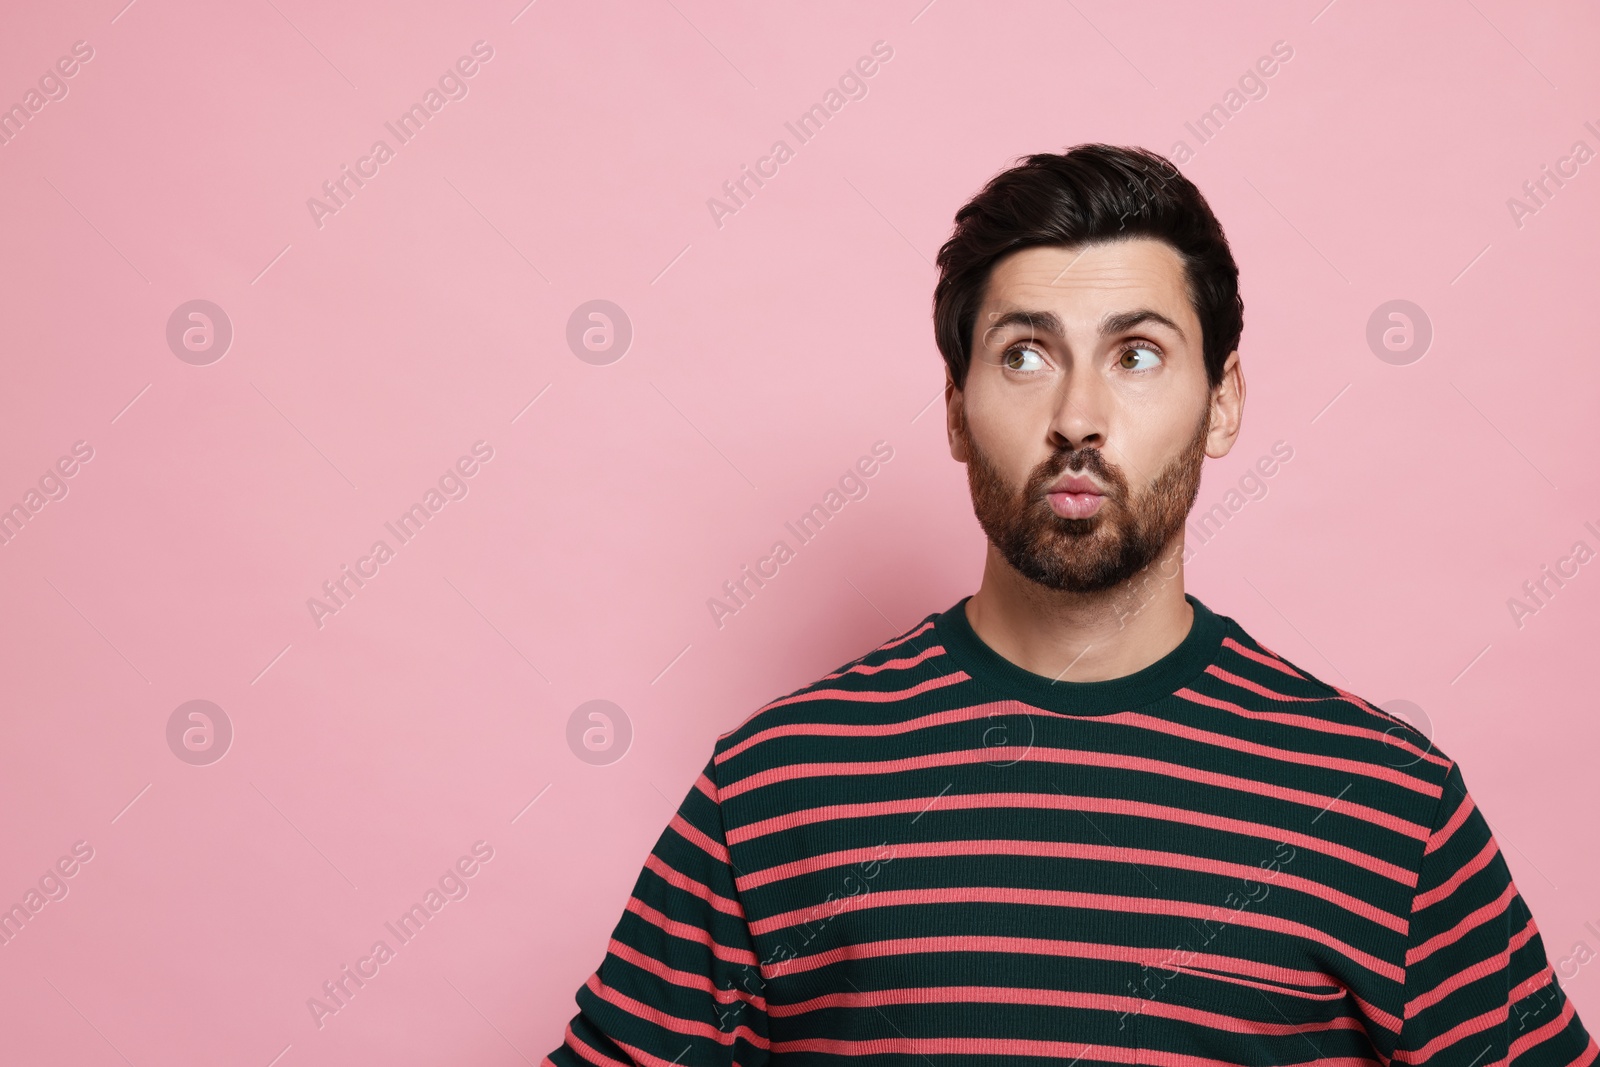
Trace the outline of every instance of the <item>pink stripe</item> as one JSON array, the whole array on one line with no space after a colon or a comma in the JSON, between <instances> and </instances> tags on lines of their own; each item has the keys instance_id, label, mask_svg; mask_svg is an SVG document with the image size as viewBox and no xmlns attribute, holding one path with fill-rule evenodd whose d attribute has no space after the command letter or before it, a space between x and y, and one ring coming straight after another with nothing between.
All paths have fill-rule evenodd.
<instances>
[{"instance_id":1,"label":"pink stripe","mask_svg":"<svg viewBox=\"0 0 1600 1067\"><path fill-rule=\"evenodd\" d=\"M743 919L745 913L738 902L716 893L706 885L672 868L656 855L652 853L647 856L644 866L655 873L670 884L705 901L717 910Z\"/></svg>"},{"instance_id":2,"label":"pink stripe","mask_svg":"<svg viewBox=\"0 0 1600 1067\"><path fill-rule=\"evenodd\" d=\"M834 901L841 913L879 907L980 902L1045 907L1068 907L1192 918L1220 918L1229 923L1303 938L1329 947L1374 973L1402 983L1405 974L1401 968L1362 951L1306 924L1243 910L1213 907L1185 902L1120 895L996 886L956 886L922 889L882 890ZM781 913L748 924L753 936L796 924L817 910L813 907Z\"/></svg>"},{"instance_id":3,"label":"pink stripe","mask_svg":"<svg viewBox=\"0 0 1600 1067\"><path fill-rule=\"evenodd\" d=\"M931 628L934 624L930 621L921 625L913 631L893 640L883 643L866 655L873 654L897 647ZM719 740L733 735L768 708L776 705L771 704L758 708L749 714L734 728L719 735Z\"/></svg>"},{"instance_id":4,"label":"pink stripe","mask_svg":"<svg viewBox=\"0 0 1600 1067\"><path fill-rule=\"evenodd\" d=\"M648 1051L620 1040L613 1036L611 1040L631 1057L628 1067L684 1067L683 1061L677 1057L671 1060L667 1060ZM734 1033L735 1037L742 1036L749 1037L748 1028L741 1026ZM765 1051L768 1039L762 1038L760 1042L761 1048ZM733 1067L741 1067L735 1058L732 1062ZM764 1054L761 1062L767 1062ZM689 1051L686 1045L684 1052Z\"/></svg>"},{"instance_id":5,"label":"pink stripe","mask_svg":"<svg viewBox=\"0 0 1600 1067\"><path fill-rule=\"evenodd\" d=\"M826 994L802 1002L773 1006L770 1015L778 1019L831 1008L875 1008L888 1004L1022 1004L1153 1015L1231 1032L1274 1036L1335 1029L1364 1029L1362 1021L1348 1016L1302 1024L1265 1022L1187 1007L1148 998L1040 988L977 986L940 986Z\"/></svg>"},{"instance_id":6,"label":"pink stripe","mask_svg":"<svg viewBox=\"0 0 1600 1067\"><path fill-rule=\"evenodd\" d=\"M891 760L792 764L761 771L723 787L722 796L729 797L783 781L839 775L877 775L967 764L1029 758L1041 762L1100 767L1156 774L1187 782L1197 782L1270 797L1349 815L1422 841L1427 835L1427 829L1380 810L1315 793L1149 758L1077 750L1006 746L998 746Z\"/></svg>"},{"instance_id":7,"label":"pink stripe","mask_svg":"<svg viewBox=\"0 0 1600 1067\"><path fill-rule=\"evenodd\" d=\"M1410 1018L1441 1000L1460 987L1501 969L1509 963L1510 956L1523 946L1537 931L1531 924L1525 924L1521 931L1510 938L1507 948L1487 959L1462 970L1441 982L1431 990L1416 997L1405 1005L1404 1012L1406 1018Z\"/></svg>"},{"instance_id":8,"label":"pink stripe","mask_svg":"<svg viewBox=\"0 0 1600 1067\"><path fill-rule=\"evenodd\" d=\"M602 982L597 972L591 975L586 984L597 996L633 1016L677 1033L710 1038L722 1045L730 1046L740 1037L758 1047L767 1048L767 1039L741 1024L731 1031L724 1031L709 1023L677 1017L619 991Z\"/></svg>"},{"instance_id":9,"label":"pink stripe","mask_svg":"<svg viewBox=\"0 0 1600 1067\"><path fill-rule=\"evenodd\" d=\"M811 1038L772 1042L771 1051L774 1056L793 1053L813 1052L837 1056L876 1056L894 1053L904 1055L959 1055L1034 1056L1077 1060L1088 1054L1095 1060L1132 1064L1138 1062L1140 1050L1063 1041L965 1037L917 1038L897 1036L862 1040ZM1201 1061L1213 1067L1219 1061Z\"/></svg>"},{"instance_id":10,"label":"pink stripe","mask_svg":"<svg viewBox=\"0 0 1600 1067\"><path fill-rule=\"evenodd\" d=\"M1276 691L1233 673L1216 664L1207 665L1206 672L1229 683L1273 700L1287 702L1318 702L1328 698L1318 697L1301 697L1293 696Z\"/></svg>"},{"instance_id":11,"label":"pink stripe","mask_svg":"<svg viewBox=\"0 0 1600 1067\"><path fill-rule=\"evenodd\" d=\"M730 845L798 827L829 821L925 811L934 807L949 810L1019 807L1030 809L1085 811L1155 819L1184 825L1250 835L1271 842L1279 841L1335 857L1414 889L1417 873L1343 845L1299 832L1233 818L1140 801L1095 797L1011 792L945 795L851 804L830 805L791 812L729 830L726 837Z\"/></svg>"},{"instance_id":12,"label":"pink stripe","mask_svg":"<svg viewBox=\"0 0 1600 1067\"><path fill-rule=\"evenodd\" d=\"M767 1011L766 998L737 988L719 989L706 974L676 969L612 937L609 942L607 951L614 956L673 984L704 992L710 995L719 1003L728 1004L741 1000L762 1011Z\"/></svg>"},{"instance_id":13,"label":"pink stripe","mask_svg":"<svg viewBox=\"0 0 1600 1067\"><path fill-rule=\"evenodd\" d=\"M727 849L722 843L711 838L702 831L685 820L681 814L675 813L669 822L669 826L682 837L699 847L720 864L726 865L730 864L730 857Z\"/></svg>"},{"instance_id":14,"label":"pink stripe","mask_svg":"<svg viewBox=\"0 0 1600 1067\"><path fill-rule=\"evenodd\" d=\"M1233 703L1203 696L1188 690L1182 690L1178 694L1246 718L1275 722L1321 732L1369 738L1397 748L1401 748L1440 766L1448 766L1450 760L1425 750L1406 740L1372 728L1301 714L1252 710ZM1330 698L1295 697L1277 693L1212 664L1206 671L1224 681L1275 700L1319 702Z\"/></svg>"},{"instance_id":15,"label":"pink stripe","mask_svg":"<svg viewBox=\"0 0 1600 1067\"><path fill-rule=\"evenodd\" d=\"M1510 1043L1508 1059L1514 1059L1528 1049L1554 1036L1566 1028L1575 1012L1575 1004L1568 998L1560 1014L1549 1022L1522 1036ZM1592 1035L1585 1057L1593 1059L1595 1043Z\"/></svg>"},{"instance_id":16,"label":"pink stripe","mask_svg":"<svg viewBox=\"0 0 1600 1067\"><path fill-rule=\"evenodd\" d=\"M1507 997L1509 1002L1516 1003L1541 989L1548 987L1554 980L1554 973L1547 962L1538 972L1508 992Z\"/></svg>"},{"instance_id":17,"label":"pink stripe","mask_svg":"<svg viewBox=\"0 0 1600 1067\"><path fill-rule=\"evenodd\" d=\"M942 645L932 645L920 652L916 656L889 660L876 666L860 663L847 669L824 676L820 681L833 680L848 674L857 673L865 675L872 675L887 670L903 670L918 665L930 657L946 654Z\"/></svg>"},{"instance_id":18,"label":"pink stripe","mask_svg":"<svg viewBox=\"0 0 1600 1067\"><path fill-rule=\"evenodd\" d=\"M1447 897L1466 880L1484 868L1498 853L1496 843L1491 836L1477 855L1470 861L1459 869L1446 881L1433 889L1417 895L1413 904L1413 914Z\"/></svg>"},{"instance_id":19,"label":"pink stripe","mask_svg":"<svg viewBox=\"0 0 1600 1067\"><path fill-rule=\"evenodd\" d=\"M1477 909L1466 916L1454 927L1438 935L1421 945L1408 950L1405 964L1409 966L1427 957L1437 950L1455 942L1471 930L1505 911L1511 898L1516 895L1515 883L1508 883L1502 893L1496 900Z\"/></svg>"},{"instance_id":20,"label":"pink stripe","mask_svg":"<svg viewBox=\"0 0 1600 1067\"><path fill-rule=\"evenodd\" d=\"M1396 1049L1394 1060L1404 1063L1418 1064L1425 1061L1441 1049L1449 1046L1466 1037L1507 1021L1510 1006L1503 1005L1460 1023L1435 1037L1416 1050Z\"/></svg>"},{"instance_id":21,"label":"pink stripe","mask_svg":"<svg viewBox=\"0 0 1600 1067\"><path fill-rule=\"evenodd\" d=\"M1565 1030L1575 1014L1575 1006L1570 998L1557 1018L1510 1043L1508 1059L1519 1056L1528 1049L1554 1037ZM1600 1050L1594 1039L1591 1035L1583 1053L1565 1067L1584 1067L1593 1062Z\"/></svg>"},{"instance_id":22,"label":"pink stripe","mask_svg":"<svg viewBox=\"0 0 1600 1067\"><path fill-rule=\"evenodd\" d=\"M1247 678L1243 678L1212 663L1205 671L1240 687L1275 701L1325 701L1334 697L1310 696L1292 696L1269 689ZM1330 689L1339 694L1338 699L1361 709L1373 718L1380 718L1390 725L1383 731L1372 731L1386 738L1398 717L1375 707L1353 693L1349 693L1335 685L1329 685ZM1442 766L1450 766L1450 761L1431 752L1425 752L1409 742L1405 742L1405 746L1420 757ZM1314 720L1323 723L1335 733L1348 733L1353 730L1364 734L1369 732L1359 726L1350 726L1345 723L1331 723L1325 720ZM1234 646L1255 659L1262 659L1241 646ZM1256 717L1267 718L1259 712L1253 712ZM1302 677L1297 673L1291 672L1297 678ZM1275 666L1273 661L1263 661Z\"/></svg>"},{"instance_id":23,"label":"pink stripe","mask_svg":"<svg viewBox=\"0 0 1600 1067\"><path fill-rule=\"evenodd\" d=\"M657 909L641 901L636 897L630 897L625 907L627 911L633 912L652 925L679 938L706 946L716 958L730 962L751 965L758 964L754 951L723 945L715 941L709 932L695 925L673 920Z\"/></svg>"},{"instance_id":24,"label":"pink stripe","mask_svg":"<svg viewBox=\"0 0 1600 1067\"><path fill-rule=\"evenodd\" d=\"M835 688L809 689L793 696L778 699L764 706L763 711L794 704L818 700L835 699L845 702L868 703L890 703L912 698L924 692L970 680L969 676L963 671L958 670L953 673L926 680L904 689L883 691L877 690L855 691Z\"/></svg>"},{"instance_id":25,"label":"pink stripe","mask_svg":"<svg viewBox=\"0 0 1600 1067\"><path fill-rule=\"evenodd\" d=\"M569 1023L565 1032L566 1044L583 1058L597 1067L634 1067L622 1061L615 1059L594 1048L576 1036ZM553 1062L548 1056L541 1062L541 1067L546 1064L555 1067Z\"/></svg>"},{"instance_id":26,"label":"pink stripe","mask_svg":"<svg viewBox=\"0 0 1600 1067\"><path fill-rule=\"evenodd\" d=\"M1424 851L1424 855L1430 854L1447 843L1454 834L1466 820L1475 807L1475 802L1470 794L1466 794L1457 808L1445 825L1431 835Z\"/></svg>"},{"instance_id":27,"label":"pink stripe","mask_svg":"<svg viewBox=\"0 0 1600 1067\"><path fill-rule=\"evenodd\" d=\"M1231 1061L1225 1061L1215 1058L1156 1050L1140 1049L1138 1063L1148 1062L1156 1067L1215 1067L1219 1063L1234 1067L1243 1067ZM1288 1065L1288 1067L1371 1067L1371 1059L1364 1057L1319 1057Z\"/></svg>"},{"instance_id":28,"label":"pink stripe","mask_svg":"<svg viewBox=\"0 0 1600 1067\"><path fill-rule=\"evenodd\" d=\"M891 640L879 646L873 651L883 651L897 647L934 628L934 622L930 619L899 638Z\"/></svg>"},{"instance_id":29,"label":"pink stripe","mask_svg":"<svg viewBox=\"0 0 1600 1067\"><path fill-rule=\"evenodd\" d=\"M812 1038L772 1042L772 1054L813 1052L844 1056L871 1056L892 1053L907 1055L982 1055L1053 1058L1075 1063L1081 1059L1128 1064L1144 1063L1160 1067L1242 1067L1215 1057L1169 1052L1160 1050L1041 1039L960 1037L914 1038L896 1036L857 1041L840 1039ZM1309 1059L1288 1067L1308 1067L1312 1064L1328 1067L1371 1067L1371 1059L1355 1057Z\"/></svg>"},{"instance_id":30,"label":"pink stripe","mask_svg":"<svg viewBox=\"0 0 1600 1067\"><path fill-rule=\"evenodd\" d=\"M1236 652L1264 665L1271 667L1293 677L1306 680L1305 676L1290 666L1280 657L1275 654L1265 655L1247 647L1238 642L1231 637L1224 637L1223 645L1230 648Z\"/></svg>"},{"instance_id":31,"label":"pink stripe","mask_svg":"<svg viewBox=\"0 0 1600 1067\"><path fill-rule=\"evenodd\" d=\"M1123 723L1166 734L1285 762L1311 766L1374 778L1435 798L1441 794L1441 787L1404 773L1392 767L1377 765L1363 761L1295 751L1248 741L1231 735L1202 730L1139 713L1128 711L1102 717L1107 721ZM1201 704L1226 705L1182 687L1175 695Z\"/></svg>"},{"instance_id":32,"label":"pink stripe","mask_svg":"<svg viewBox=\"0 0 1600 1067\"><path fill-rule=\"evenodd\" d=\"M1384 1027L1392 1033L1397 1035L1402 1031L1403 1021L1392 1014L1369 1003L1352 990L1346 990L1362 1015ZM1386 1056L1383 1063L1387 1064L1389 1060Z\"/></svg>"},{"instance_id":33,"label":"pink stripe","mask_svg":"<svg viewBox=\"0 0 1600 1067\"><path fill-rule=\"evenodd\" d=\"M1089 942L981 935L948 935L855 942L843 947L786 960L772 968L771 974L802 973L843 961L931 953L976 952L1079 958L1134 963L1171 968L1174 950ZM1204 977L1238 981L1235 975L1247 975L1278 983L1277 991L1310 999L1324 999L1323 995L1285 987L1296 984L1325 988L1329 977L1319 971L1297 970L1246 959L1192 951L1189 960L1190 965L1233 974L1208 974Z\"/></svg>"},{"instance_id":34,"label":"pink stripe","mask_svg":"<svg viewBox=\"0 0 1600 1067\"><path fill-rule=\"evenodd\" d=\"M623 1041L613 1036L611 1040L629 1055L628 1067L679 1067L678 1063L666 1060L646 1050Z\"/></svg>"},{"instance_id":35,"label":"pink stripe","mask_svg":"<svg viewBox=\"0 0 1600 1067\"><path fill-rule=\"evenodd\" d=\"M1389 723L1394 722L1398 717L1382 711L1358 695L1343 689L1335 685L1330 685L1340 697L1355 706L1364 710L1373 717Z\"/></svg>"},{"instance_id":36,"label":"pink stripe","mask_svg":"<svg viewBox=\"0 0 1600 1067\"><path fill-rule=\"evenodd\" d=\"M883 723L789 723L759 731L717 755L715 759L719 765L758 743L780 736L826 736L869 737L898 735L922 729L988 717L999 709L1002 713L1025 714L1032 708L1013 700L1001 700L940 711L897 722Z\"/></svg>"},{"instance_id":37,"label":"pink stripe","mask_svg":"<svg viewBox=\"0 0 1600 1067\"><path fill-rule=\"evenodd\" d=\"M1404 935L1408 928L1408 921L1331 887L1283 871L1274 876L1253 865L1163 851L1115 847L1090 843L1022 840L959 840L894 844L892 860L954 856L1031 856L1165 867L1275 884L1323 899L1354 914ZM786 863L745 874L737 880L741 892L792 877L879 857L881 845L840 851Z\"/></svg>"}]
</instances>

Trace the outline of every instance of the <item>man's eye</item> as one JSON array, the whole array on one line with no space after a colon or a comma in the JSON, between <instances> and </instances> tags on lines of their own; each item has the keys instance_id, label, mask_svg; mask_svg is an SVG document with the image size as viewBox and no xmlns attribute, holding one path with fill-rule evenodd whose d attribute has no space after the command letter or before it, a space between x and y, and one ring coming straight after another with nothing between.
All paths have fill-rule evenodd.
<instances>
[{"instance_id":1,"label":"man's eye","mask_svg":"<svg viewBox=\"0 0 1600 1067\"><path fill-rule=\"evenodd\" d=\"M1137 344L1125 349L1119 360L1119 365L1125 369L1136 370L1146 369L1157 364L1161 359L1160 351L1151 346L1143 344Z\"/></svg>"},{"instance_id":2,"label":"man's eye","mask_svg":"<svg viewBox=\"0 0 1600 1067\"><path fill-rule=\"evenodd\" d=\"M1040 369L1042 365L1042 357L1038 351L1030 345L1023 344L1007 349L1003 356L1002 362L1009 369L1026 372Z\"/></svg>"}]
</instances>

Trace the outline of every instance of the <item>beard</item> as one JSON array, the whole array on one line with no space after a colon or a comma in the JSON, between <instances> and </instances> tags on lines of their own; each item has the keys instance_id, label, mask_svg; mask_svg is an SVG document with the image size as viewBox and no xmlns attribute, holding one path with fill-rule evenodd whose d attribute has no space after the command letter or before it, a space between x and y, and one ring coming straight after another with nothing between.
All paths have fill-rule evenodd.
<instances>
[{"instance_id":1,"label":"beard","mask_svg":"<svg viewBox=\"0 0 1600 1067\"><path fill-rule=\"evenodd\" d=\"M989 539L1009 564L1029 580L1051 589L1077 593L1098 593L1123 584L1150 564L1182 529L1198 494L1210 417L1209 404L1193 437L1140 494L1132 494L1126 475L1096 448L1058 450L1036 467L1020 492L1013 491L1001 472L972 440L963 413L959 433L969 452L968 477L976 517ZM1100 510L1086 518L1065 518L1055 513L1045 493L1049 486L1068 471L1093 475L1106 490Z\"/></svg>"}]
</instances>

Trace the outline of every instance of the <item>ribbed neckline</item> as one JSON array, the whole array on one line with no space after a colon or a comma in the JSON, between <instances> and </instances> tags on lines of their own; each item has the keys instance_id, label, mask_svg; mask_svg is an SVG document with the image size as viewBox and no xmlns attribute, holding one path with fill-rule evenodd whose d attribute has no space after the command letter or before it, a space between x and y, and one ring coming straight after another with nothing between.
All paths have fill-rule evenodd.
<instances>
[{"instance_id":1,"label":"ribbed neckline","mask_svg":"<svg viewBox=\"0 0 1600 1067\"><path fill-rule=\"evenodd\" d=\"M1227 627L1226 618L1215 614L1193 595L1185 594L1195 616L1188 633L1175 649L1143 669L1118 678L1087 682L1055 681L1014 664L985 644L972 628L964 610L970 595L935 617L935 632L952 658L980 684L995 691L999 697L1016 699L1037 707L1067 715L1103 715L1136 708L1172 694L1217 659Z\"/></svg>"}]
</instances>

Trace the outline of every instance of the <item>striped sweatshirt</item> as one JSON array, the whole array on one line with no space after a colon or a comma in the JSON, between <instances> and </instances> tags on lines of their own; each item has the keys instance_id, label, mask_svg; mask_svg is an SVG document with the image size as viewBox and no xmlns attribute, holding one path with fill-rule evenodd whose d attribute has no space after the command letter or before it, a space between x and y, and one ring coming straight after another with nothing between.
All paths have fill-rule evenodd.
<instances>
[{"instance_id":1,"label":"striped sweatshirt","mask_svg":"<svg viewBox=\"0 0 1600 1067\"><path fill-rule=\"evenodd\" d=\"M1589 1065L1599 1052L1554 976L1538 928L1457 765L1412 726L1274 654L1191 595L1194 623L1181 644L1154 664L1120 679L1058 683L1013 664L981 642L959 602L816 681L766 705L717 740L707 764L648 856L598 969L576 990L577 1013L545 1065L960 1067L1005 1065L1426 1064L1438 1067Z\"/></svg>"}]
</instances>

